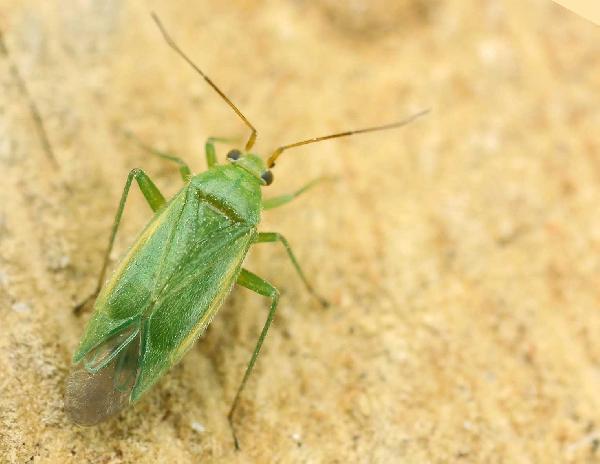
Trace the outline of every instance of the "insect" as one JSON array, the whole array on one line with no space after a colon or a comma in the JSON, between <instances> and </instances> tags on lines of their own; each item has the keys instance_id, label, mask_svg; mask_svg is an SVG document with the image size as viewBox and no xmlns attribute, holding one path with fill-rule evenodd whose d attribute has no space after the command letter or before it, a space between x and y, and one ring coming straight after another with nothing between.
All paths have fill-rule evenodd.
<instances>
[{"instance_id":1,"label":"insect","mask_svg":"<svg viewBox=\"0 0 600 464\"><path fill-rule=\"evenodd\" d=\"M283 245L292 264L308 291L325 304L308 282L286 239L277 232L258 232L261 211L286 204L318 182L314 181L295 193L263 200L261 189L273 182L272 168L280 155L287 149L332 138L402 126L422 115L424 111L397 123L309 139L277 148L266 161L250 151L258 132L232 102L184 53L169 36L157 16L153 14L153 18L169 46L195 69L234 111L251 131L243 152L235 149L228 152L226 165L217 164L215 144L219 139L209 139L205 147L208 170L197 175L180 159L141 144L150 152L177 163L185 185L168 202L142 169L134 169L128 175L113 225L96 292L88 300L95 298L94 310L72 360L73 365L66 384L65 410L74 422L83 425L92 425L103 421L135 402L176 363L202 334L234 285L240 285L271 299L269 312L228 414L235 447L240 448L234 425L234 416L238 402L257 359L277 308L280 293L273 285L241 266L249 248L256 243L278 242ZM134 179L155 214L103 286L108 261L130 188Z\"/></svg>"}]
</instances>

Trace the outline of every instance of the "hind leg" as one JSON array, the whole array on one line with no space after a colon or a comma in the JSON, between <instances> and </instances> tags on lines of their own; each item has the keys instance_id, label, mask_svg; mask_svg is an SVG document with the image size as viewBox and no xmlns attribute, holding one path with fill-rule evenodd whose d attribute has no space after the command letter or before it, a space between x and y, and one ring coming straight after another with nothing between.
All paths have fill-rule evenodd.
<instances>
[{"instance_id":1,"label":"hind leg","mask_svg":"<svg viewBox=\"0 0 600 464\"><path fill-rule=\"evenodd\" d=\"M110 255L113 248L116 235L122 216L131 185L134 179L135 179L141 191L149 205L154 212L158 211L166 202L164 197L152 181L143 170L137 168L130 171L126 181L114 221L112 228L108 247L105 254L100 274L96 288L92 294L74 308L74 313L79 314L83 308L97 296L104 282L106 272Z\"/></svg>"}]
</instances>

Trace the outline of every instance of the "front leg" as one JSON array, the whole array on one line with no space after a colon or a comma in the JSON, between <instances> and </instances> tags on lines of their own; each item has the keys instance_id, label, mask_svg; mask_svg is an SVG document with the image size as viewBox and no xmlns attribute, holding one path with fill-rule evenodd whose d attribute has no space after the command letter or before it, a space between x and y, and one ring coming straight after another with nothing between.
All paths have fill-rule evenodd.
<instances>
[{"instance_id":1,"label":"front leg","mask_svg":"<svg viewBox=\"0 0 600 464\"><path fill-rule=\"evenodd\" d=\"M206 140L205 146L205 152L208 169L218 164L215 146L215 142L222 143L233 143L237 141L236 139L224 138L215 137L211 137Z\"/></svg>"},{"instance_id":2,"label":"front leg","mask_svg":"<svg viewBox=\"0 0 600 464\"><path fill-rule=\"evenodd\" d=\"M321 177L314 179L305 185L295 192L292 193L266 199L263 200L262 205L264 210L276 208L284 205L290 202L313 187L322 182L327 181L335 180L335 177Z\"/></svg>"}]
</instances>

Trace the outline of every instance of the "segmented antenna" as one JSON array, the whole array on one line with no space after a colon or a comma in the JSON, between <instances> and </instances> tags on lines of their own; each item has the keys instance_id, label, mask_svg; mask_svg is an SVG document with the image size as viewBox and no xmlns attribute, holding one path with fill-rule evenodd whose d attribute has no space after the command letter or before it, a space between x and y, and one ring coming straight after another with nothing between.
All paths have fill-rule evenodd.
<instances>
[{"instance_id":1,"label":"segmented antenna","mask_svg":"<svg viewBox=\"0 0 600 464\"><path fill-rule=\"evenodd\" d=\"M16 83L21 93L28 102L29 108L33 118L45 152L51 163L56 167L59 167L51 145L40 113L35 102L30 93L16 65L12 60L7 46L4 40L2 31L0 29L0 53L5 56L8 62L10 70Z\"/></svg>"},{"instance_id":2,"label":"segmented antenna","mask_svg":"<svg viewBox=\"0 0 600 464\"><path fill-rule=\"evenodd\" d=\"M270 169L275 166L275 162L280 155L287 149L313 143L335 138L338 138L358 134L378 131L401 127L406 125L418 118L430 112L430 109L425 109L403 120L394 123L356 130L342 132L324 136L309 139L282 146L276 149L267 160L267 165Z\"/></svg>"},{"instance_id":3,"label":"segmented antenna","mask_svg":"<svg viewBox=\"0 0 600 464\"><path fill-rule=\"evenodd\" d=\"M227 103L250 129L251 133L245 147L245 151L249 151L253 146L257 136L257 131L255 128L233 103L201 69L184 53L169 35L156 14L152 12L152 17L156 23L164 37L165 40L170 47L176 52L195 70L201 75L204 79Z\"/></svg>"}]
</instances>

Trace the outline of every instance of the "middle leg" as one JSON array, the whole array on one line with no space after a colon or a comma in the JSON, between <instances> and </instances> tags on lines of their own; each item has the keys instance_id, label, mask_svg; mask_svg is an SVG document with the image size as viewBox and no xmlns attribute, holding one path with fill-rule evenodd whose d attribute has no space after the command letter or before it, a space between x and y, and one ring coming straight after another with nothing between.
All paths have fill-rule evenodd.
<instances>
[{"instance_id":1,"label":"middle leg","mask_svg":"<svg viewBox=\"0 0 600 464\"><path fill-rule=\"evenodd\" d=\"M326 299L321 296L317 293L309 282L301 268L286 238L282 234L274 232L260 232L255 239L253 243L265 243L280 242L284 247L292 264L309 292L312 295L318 300L323 307L327 307L329 304Z\"/></svg>"},{"instance_id":2,"label":"middle leg","mask_svg":"<svg viewBox=\"0 0 600 464\"><path fill-rule=\"evenodd\" d=\"M149 153L175 163L178 164L181 177L184 181L188 181L191 177L191 171L188 165L180 158L160 150L154 148L142 142L139 138L129 131L125 130L124 132L126 136L132 140L141 148Z\"/></svg>"}]
</instances>

